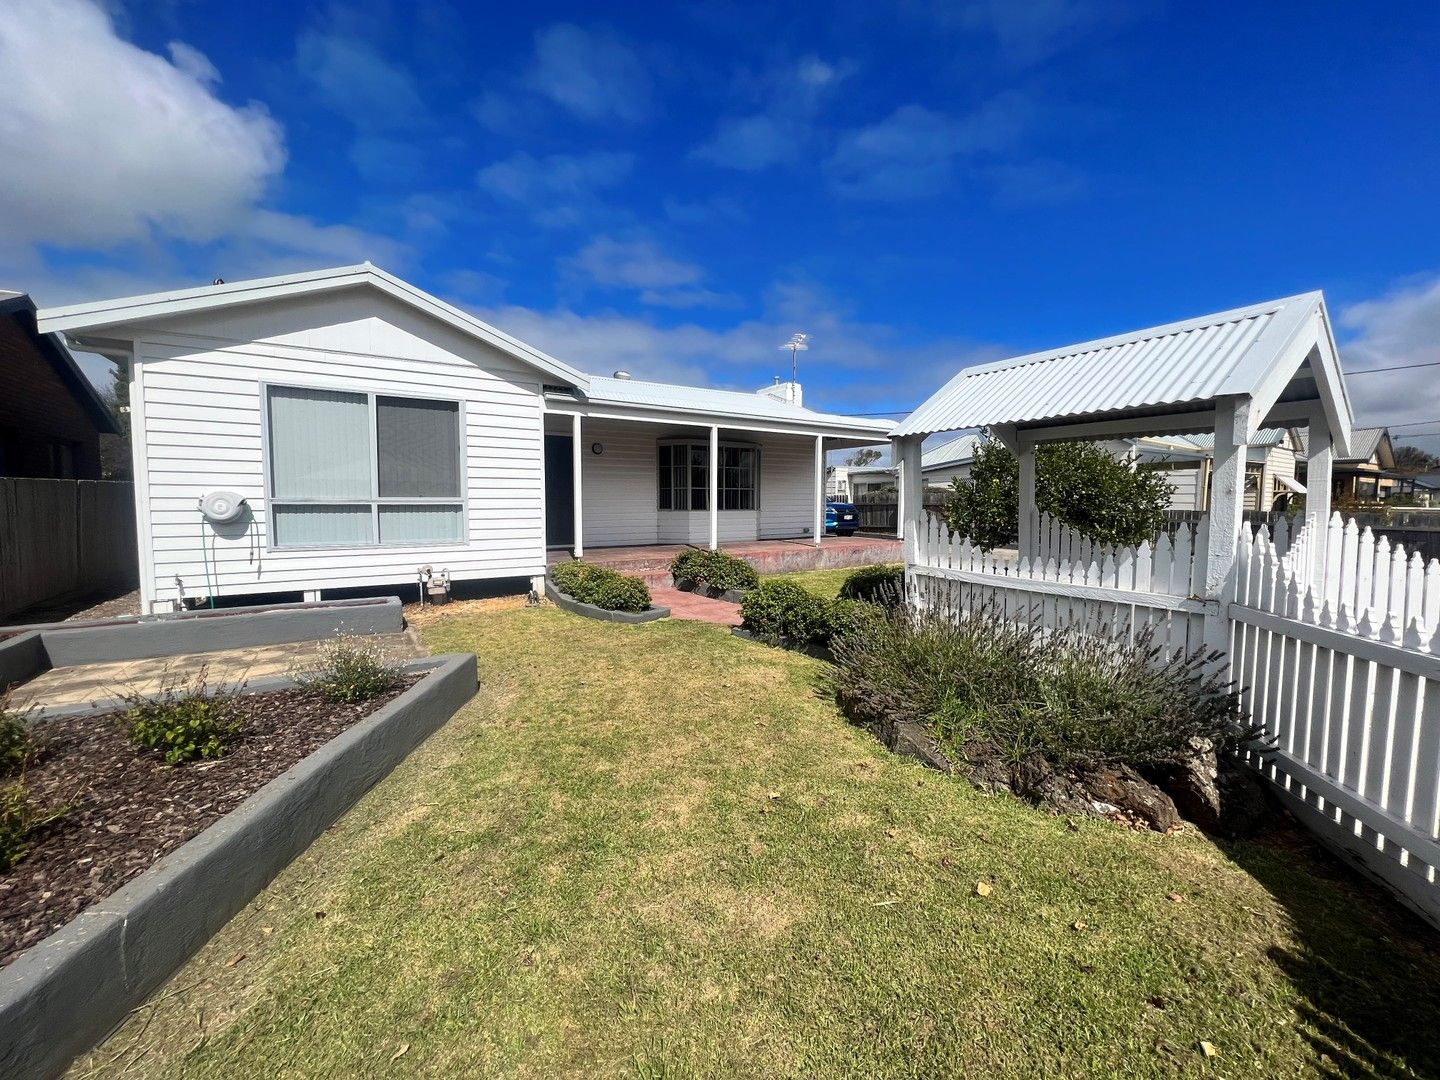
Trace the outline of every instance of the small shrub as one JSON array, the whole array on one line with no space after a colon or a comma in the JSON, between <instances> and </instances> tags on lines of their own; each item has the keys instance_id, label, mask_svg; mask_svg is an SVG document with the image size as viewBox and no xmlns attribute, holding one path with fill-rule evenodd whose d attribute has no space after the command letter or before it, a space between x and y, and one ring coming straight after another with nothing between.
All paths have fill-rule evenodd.
<instances>
[{"instance_id":1,"label":"small shrub","mask_svg":"<svg viewBox=\"0 0 1440 1080\"><path fill-rule=\"evenodd\" d=\"M579 560L573 560L568 562L555 564L550 570L550 576L559 591L571 596L576 596L576 591L580 586L581 582L592 573L595 568L590 565Z\"/></svg>"},{"instance_id":2,"label":"small shrub","mask_svg":"<svg viewBox=\"0 0 1440 1080\"><path fill-rule=\"evenodd\" d=\"M353 635L342 635L323 643L316 664L312 667L291 671L291 677L301 686L336 704L354 704L371 700L394 688L401 680L400 665L387 660L378 642Z\"/></svg>"},{"instance_id":3,"label":"small shrub","mask_svg":"<svg viewBox=\"0 0 1440 1080\"><path fill-rule=\"evenodd\" d=\"M551 579L559 590L578 601L613 611L643 612L651 606L651 596L647 585L641 579L624 575L608 568L595 566L577 560L557 565L551 569Z\"/></svg>"},{"instance_id":4,"label":"small shrub","mask_svg":"<svg viewBox=\"0 0 1440 1080\"><path fill-rule=\"evenodd\" d=\"M744 560L722 551L712 551L704 549L692 549L681 553L673 560L670 568L672 576L678 582L687 580L704 584L717 591L746 590L756 587L759 583L759 575L753 566Z\"/></svg>"},{"instance_id":5,"label":"small shrub","mask_svg":"<svg viewBox=\"0 0 1440 1080\"><path fill-rule=\"evenodd\" d=\"M676 582L689 581L698 583L704 579L710 552L704 549L688 549L675 557L670 566L670 572Z\"/></svg>"},{"instance_id":6,"label":"small shrub","mask_svg":"<svg viewBox=\"0 0 1440 1080\"><path fill-rule=\"evenodd\" d=\"M189 761L217 759L225 754L239 727L233 696L208 689L203 670L193 678L170 681L164 684L159 695L152 700L133 694L126 698L129 706L122 718L130 725L131 739L143 748L160 753L167 764L174 765Z\"/></svg>"},{"instance_id":7,"label":"small shrub","mask_svg":"<svg viewBox=\"0 0 1440 1080\"><path fill-rule=\"evenodd\" d=\"M856 600L892 606L904 598L904 568L900 565L878 565L860 568L849 575L841 586L838 595L841 599Z\"/></svg>"},{"instance_id":8,"label":"small shrub","mask_svg":"<svg viewBox=\"0 0 1440 1080\"><path fill-rule=\"evenodd\" d=\"M749 590L741 604L742 628L767 642L803 645L825 640L830 634L830 605L826 600L789 581L770 579Z\"/></svg>"},{"instance_id":9,"label":"small shrub","mask_svg":"<svg viewBox=\"0 0 1440 1080\"><path fill-rule=\"evenodd\" d=\"M831 641L851 635L861 635L872 632L877 622L883 621L886 617L883 608L874 603L842 597L830 602L828 606L828 630Z\"/></svg>"},{"instance_id":10,"label":"small shrub","mask_svg":"<svg viewBox=\"0 0 1440 1080\"><path fill-rule=\"evenodd\" d=\"M63 818L68 812L68 807L49 808L39 807L32 801L24 787L17 783L0 788L0 873L7 872L29 852L33 835L41 829Z\"/></svg>"},{"instance_id":11,"label":"small shrub","mask_svg":"<svg viewBox=\"0 0 1440 1080\"><path fill-rule=\"evenodd\" d=\"M13 774L21 770L34 759L38 751L37 741L32 728L23 715L8 708L8 699L0 695L0 776Z\"/></svg>"},{"instance_id":12,"label":"small shrub","mask_svg":"<svg viewBox=\"0 0 1440 1080\"><path fill-rule=\"evenodd\" d=\"M1187 760L1198 738L1224 751L1256 737L1257 732L1243 717L1232 685L1224 681L1205 652L1166 656L1148 627L1134 633L1090 632L1077 628L1051 632L1009 619L992 607L955 611L908 612L868 624L863 632L837 635L831 646L837 664L836 691L843 709L856 721L872 725L908 720L925 726L962 755L971 743L983 743L1015 762L1036 751L1061 768L1080 769L1106 765L1159 766Z\"/></svg>"}]
</instances>

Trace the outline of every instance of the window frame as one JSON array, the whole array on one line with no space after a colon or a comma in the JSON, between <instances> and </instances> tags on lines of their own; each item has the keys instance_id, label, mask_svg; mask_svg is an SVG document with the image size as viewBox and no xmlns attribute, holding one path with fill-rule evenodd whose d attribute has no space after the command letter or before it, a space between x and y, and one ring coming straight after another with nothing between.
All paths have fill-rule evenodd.
<instances>
[{"instance_id":1,"label":"window frame","mask_svg":"<svg viewBox=\"0 0 1440 1080\"><path fill-rule=\"evenodd\" d=\"M693 501L691 495L695 488L693 482L686 486L686 508L665 507L661 505L660 472L661 447L687 447L687 457L696 448L704 452L707 462L706 469L705 500L708 504L709 454L710 444L708 439L677 437L657 440L654 470L652 474L656 482L656 508L659 513L709 513L709 508L693 509L689 504ZM762 447L757 443L732 440L720 440L718 446L719 450L732 449L751 451L754 456L753 485L753 506L748 509L727 509L720 507L718 513L759 513L762 505ZM717 486L717 499L727 489L720 482ZM684 468L688 474L693 466L688 463ZM675 467L672 460L671 468L672 480ZM672 503L674 489L672 482Z\"/></svg>"},{"instance_id":2,"label":"window frame","mask_svg":"<svg viewBox=\"0 0 1440 1080\"><path fill-rule=\"evenodd\" d=\"M282 381L263 381L259 384L263 486L267 511L266 551L281 554L300 551L367 551L380 549L409 550L462 550L470 548L466 434L467 426L466 398L348 386ZM366 498L303 498L275 497L270 422L270 394L272 390L299 390L360 396L366 399L370 449L370 496ZM456 406L457 430L457 475L460 491L457 497L383 497L379 495L379 436L377 411L379 397L449 404ZM277 543L273 508L279 506L369 506L373 537L372 541L316 544ZM459 507L461 539L429 542L385 542L381 540L380 508L386 506Z\"/></svg>"}]
</instances>

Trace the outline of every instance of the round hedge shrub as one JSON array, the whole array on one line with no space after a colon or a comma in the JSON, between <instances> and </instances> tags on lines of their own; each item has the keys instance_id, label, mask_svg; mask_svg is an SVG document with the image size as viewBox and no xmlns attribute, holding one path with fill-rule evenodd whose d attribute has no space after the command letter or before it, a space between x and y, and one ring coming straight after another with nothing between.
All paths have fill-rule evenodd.
<instances>
[{"instance_id":1,"label":"round hedge shrub","mask_svg":"<svg viewBox=\"0 0 1440 1080\"><path fill-rule=\"evenodd\" d=\"M886 618L883 609L876 604L867 601L839 598L829 604L829 627L831 641L868 633Z\"/></svg>"},{"instance_id":2,"label":"round hedge shrub","mask_svg":"<svg viewBox=\"0 0 1440 1080\"><path fill-rule=\"evenodd\" d=\"M872 603L896 603L904 596L904 568L900 565L878 565L860 568L849 575L841 586L838 595L840 599L865 601Z\"/></svg>"},{"instance_id":3,"label":"round hedge shrub","mask_svg":"<svg viewBox=\"0 0 1440 1080\"><path fill-rule=\"evenodd\" d=\"M608 568L595 566L576 560L551 567L550 578L559 590L577 601L613 611L641 612L651 608L651 597L648 587L642 579L626 576Z\"/></svg>"},{"instance_id":4,"label":"round hedge shrub","mask_svg":"<svg viewBox=\"0 0 1440 1080\"><path fill-rule=\"evenodd\" d=\"M830 606L827 601L792 582L771 579L763 581L747 592L741 604L742 628L759 638L772 643L806 644L826 640L830 631Z\"/></svg>"},{"instance_id":5,"label":"round hedge shrub","mask_svg":"<svg viewBox=\"0 0 1440 1080\"><path fill-rule=\"evenodd\" d=\"M670 570L677 584L686 581L705 585L717 591L745 590L753 588L759 584L759 575L753 566L744 560L724 552L701 549L692 549L681 553L672 562Z\"/></svg>"}]
</instances>

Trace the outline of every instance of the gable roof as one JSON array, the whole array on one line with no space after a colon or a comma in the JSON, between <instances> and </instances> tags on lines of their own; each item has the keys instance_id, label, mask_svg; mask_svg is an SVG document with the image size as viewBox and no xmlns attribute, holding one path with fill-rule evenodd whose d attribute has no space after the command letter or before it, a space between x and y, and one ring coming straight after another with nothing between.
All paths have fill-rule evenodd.
<instances>
[{"instance_id":1,"label":"gable roof","mask_svg":"<svg viewBox=\"0 0 1440 1080\"><path fill-rule=\"evenodd\" d=\"M977 447L981 440L979 435L971 433L944 442L921 452L921 466L922 470L940 467L945 465L965 463L973 460Z\"/></svg>"},{"instance_id":2,"label":"gable roof","mask_svg":"<svg viewBox=\"0 0 1440 1080\"><path fill-rule=\"evenodd\" d=\"M1388 438L1388 429L1384 427L1357 428L1352 431L1352 437L1348 453L1336 455L1336 463L1362 463L1386 456L1381 449ZM1377 464L1384 466L1384 460L1377 460ZM1393 452L1389 455L1393 467Z\"/></svg>"},{"instance_id":3,"label":"gable roof","mask_svg":"<svg viewBox=\"0 0 1440 1080\"><path fill-rule=\"evenodd\" d=\"M1106 417L1145 416L1184 406L1198 409L1222 395L1245 395L1255 399L1262 414L1279 400L1287 385L1313 354L1319 360L1310 371L1340 446L1349 439L1351 412L1321 292L1312 292L964 369L896 427L897 437L996 425L1043 425ZM1264 415L1256 415L1251 421L1258 426Z\"/></svg>"},{"instance_id":4,"label":"gable roof","mask_svg":"<svg viewBox=\"0 0 1440 1080\"><path fill-rule=\"evenodd\" d=\"M587 375L367 262L356 265L231 283L184 288L156 293L45 309L40 315L41 328L48 332L72 331L92 333L138 321L170 317L238 305L359 287L371 287L567 384L586 388Z\"/></svg>"},{"instance_id":5,"label":"gable roof","mask_svg":"<svg viewBox=\"0 0 1440 1080\"><path fill-rule=\"evenodd\" d=\"M39 333L36 318L37 308L30 296L24 293L0 298L0 317L14 320L35 346L36 350L50 365L72 396L87 414L100 433L119 435L124 433L117 419L86 376L57 333Z\"/></svg>"},{"instance_id":6,"label":"gable roof","mask_svg":"<svg viewBox=\"0 0 1440 1080\"><path fill-rule=\"evenodd\" d=\"M838 427L876 435L877 441L887 439L894 425L893 421L869 419L820 412L786 403L769 395L600 376L588 376L589 388L585 396L589 402L756 419L785 420L813 426Z\"/></svg>"}]
</instances>

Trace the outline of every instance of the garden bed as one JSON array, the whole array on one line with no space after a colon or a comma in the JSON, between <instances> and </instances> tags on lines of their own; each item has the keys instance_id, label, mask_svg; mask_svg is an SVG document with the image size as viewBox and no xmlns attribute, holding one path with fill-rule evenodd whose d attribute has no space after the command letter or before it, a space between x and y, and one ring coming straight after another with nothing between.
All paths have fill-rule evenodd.
<instances>
[{"instance_id":1,"label":"garden bed","mask_svg":"<svg viewBox=\"0 0 1440 1080\"><path fill-rule=\"evenodd\" d=\"M118 712L41 721L39 728L45 745L41 757L25 771L23 782L30 797L43 806L68 806L68 813L38 836L30 853L0 878L0 967L9 964L27 947L49 935L233 809L262 786L419 681L413 674L403 684L371 701L355 705L332 704L313 692L296 688L246 695L235 701L241 727L227 755L216 760L171 766L133 743Z\"/></svg>"}]
</instances>

